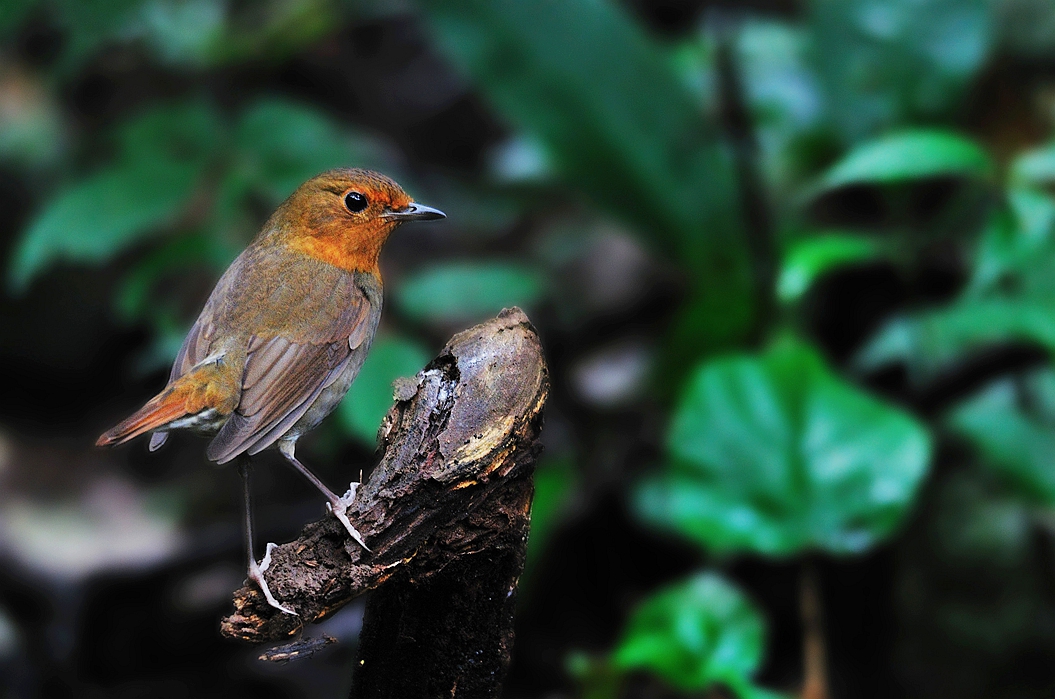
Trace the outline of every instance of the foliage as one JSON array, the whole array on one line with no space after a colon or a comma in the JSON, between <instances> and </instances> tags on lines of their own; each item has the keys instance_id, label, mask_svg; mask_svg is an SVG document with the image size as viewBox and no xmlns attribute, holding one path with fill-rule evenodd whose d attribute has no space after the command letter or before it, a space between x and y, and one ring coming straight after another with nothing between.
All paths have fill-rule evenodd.
<instances>
[{"instance_id":1,"label":"foliage","mask_svg":"<svg viewBox=\"0 0 1055 699\"><path fill-rule=\"evenodd\" d=\"M679 532L718 552L746 550L768 555L790 555L806 550L860 553L890 534L905 514L927 469L930 447L927 432L913 418L835 377L810 347L786 341L775 345L760 357L732 356L708 361L696 371L676 409L666 442L670 466L664 475L644 483L638 495L638 508L648 521Z\"/></svg>"},{"instance_id":2,"label":"foliage","mask_svg":"<svg viewBox=\"0 0 1055 699\"><path fill-rule=\"evenodd\" d=\"M369 445L374 445L380 424L392 403L393 395L393 382L400 377L413 377L428 362L429 354L420 344L405 338L380 336L374 342L369 355L351 389L340 405L338 415L349 433Z\"/></svg>"},{"instance_id":3,"label":"foliage","mask_svg":"<svg viewBox=\"0 0 1055 699\"><path fill-rule=\"evenodd\" d=\"M415 320L437 320L459 322L479 320L495 314L506 307L516 306L531 307L543 293L543 281L531 267L520 264L493 262L460 263L438 264L420 271L401 285L397 298L402 311Z\"/></svg>"},{"instance_id":4,"label":"foliage","mask_svg":"<svg viewBox=\"0 0 1055 699\"><path fill-rule=\"evenodd\" d=\"M227 94L231 76L281 73L280 90L298 69L290 56L326 57L347 30L393 10L382 3L305 0L259 4L206 0L19 0L0 7L0 37L9 38L43 17L60 36L53 61L0 68L0 161L26 180L35 207L11 250L8 286L22 293L60 264L116 271L112 305L119 320L148 327L152 337L141 367L159 368L173 357L198 299L172 279L211 280L251 238L266 215L302 181L334 165L380 168L449 213L441 255L418 251L391 279L385 325L338 415L341 435L369 447L391 402L393 379L420 371L440 335L511 305L528 306L542 323L582 315L582 327L541 328L553 348L555 424L572 423L571 435L538 470L526 580L571 503L589 503L611 483L629 489L638 519L727 558L744 553L780 559L816 552L850 556L889 541L964 567L1010 551L1023 560L1031 514L1055 505L1055 380L1046 360L1026 371L1005 367L933 410L911 414L935 386L1006 348L1055 352L1055 142L1016 152L978 116L960 117L995 54L1016 43L1009 17L1026 4L967 0L813 0L792 20L737 7L702 16L699 29L669 36L652 33L627 4L589 0L421 0L401 8L421 21L426 44L460 73L459 99L479 96L502 124L504 140L473 173L454 176L340 120L370 111L344 108L378 86L329 86L325 104L281 98L249 81ZM632 614L614 651L579 667L597 697L612 696L630 670L647 670L682 691L704 691L719 683L740 696L764 696L752 680L763 654L764 620L734 583L708 572L661 590ZM637 444L625 459L612 458L607 422L568 398L563 381L588 349L630 337L661 359L649 397L620 408L667 436L654 467L634 484L592 473L588 463L647 462ZM576 315L559 282L564 267L528 257L540 229L561 225L574 248L612 220L628 228L663 281L660 308ZM832 303L822 282L864 267L887 270L898 282L896 310L883 315L842 298L871 323L850 348L840 347L812 321ZM154 86L95 125L77 122L73 87L115 55L181 87ZM906 544L894 538L927 478L933 481L938 513L926 538ZM921 293L918 275L936 260L955 270L949 292ZM983 639L985 614L939 607L948 626ZM950 438L967 453L949 469L930 470L932 445ZM404 147L414 141L406 124L382 124ZM1041 2L1035 28L1053 13ZM1017 145L1036 131L1015 128Z\"/></svg>"},{"instance_id":5,"label":"foliage","mask_svg":"<svg viewBox=\"0 0 1055 699\"><path fill-rule=\"evenodd\" d=\"M652 595L633 612L612 655L613 666L623 669L650 669L681 690L705 690L717 683L734 688L749 684L761 661L764 645L764 624L757 610L737 589L714 573L702 573Z\"/></svg>"}]
</instances>

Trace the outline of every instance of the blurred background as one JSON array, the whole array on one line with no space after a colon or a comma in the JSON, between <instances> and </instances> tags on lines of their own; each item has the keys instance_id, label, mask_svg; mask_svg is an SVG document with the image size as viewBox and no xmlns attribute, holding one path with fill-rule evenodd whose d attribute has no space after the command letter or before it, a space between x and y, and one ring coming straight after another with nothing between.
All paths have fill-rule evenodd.
<instances>
[{"instance_id":1,"label":"blurred background","mask_svg":"<svg viewBox=\"0 0 1055 699\"><path fill-rule=\"evenodd\" d=\"M1055 277L1055 9L1049 0L419 0L4 0L0 5L0 513L0 697L347 697L363 605L358 601L307 633L340 640L313 657L283 666L257 661L260 651L221 640L217 627L244 575L237 472L206 463L201 440L178 436L152 456L143 442L110 452L92 448L95 437L162 387L170 360L218 275L298 183L332 166L376 167L449 216L442 224L402 227L383 252L387 308L375 348L347 400L298 452L337 491L371 465L376 429L391 400L391 380L417 372L454 332L516 303L526 309L541 333L553 375L507 698L823 697L1023 698L1055 695ZM292 470L269 455L254 472L258 542L287 540L323 512L321 497Z\"/></svg>"}]
</instances>

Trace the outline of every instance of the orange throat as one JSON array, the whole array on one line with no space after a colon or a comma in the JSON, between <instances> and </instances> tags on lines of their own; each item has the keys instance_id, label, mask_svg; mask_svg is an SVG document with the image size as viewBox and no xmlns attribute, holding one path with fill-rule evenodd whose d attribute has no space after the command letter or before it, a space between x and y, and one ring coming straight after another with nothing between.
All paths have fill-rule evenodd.
<instances>
[{"instance_id":1,"label":"orange throat","mask_svg":"<svg viewBox=\"0 0 1055 699\"><path fill-rule=\"evenodd\" d=\"M299 236L288 243L289 248L348 271L355 271L379 274L378 260L381 248L387 238L387 233L360 237L356 240L350 242L346 236L334 235L321 235Z\"/></svg>"}]
</instances>

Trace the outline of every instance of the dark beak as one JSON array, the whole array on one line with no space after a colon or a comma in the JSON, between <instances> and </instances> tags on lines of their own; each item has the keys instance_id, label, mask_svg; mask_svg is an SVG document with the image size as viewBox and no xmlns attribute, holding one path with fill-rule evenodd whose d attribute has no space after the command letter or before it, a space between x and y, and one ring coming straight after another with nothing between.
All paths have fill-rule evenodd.
<instances>
[{"instance_id":1,"label":"dark beak","mask_svg":"<svg viewBox=\"0 0 1055 699\"><path fill-rule=\"evenodd\" d=\"M404 210L390 212L386 214L386 218L397 220L401 222L412 221L417 221L436 220L445 218L446 216L442 211L416 202L411 202Z\"/></svg>"}]
</instances>

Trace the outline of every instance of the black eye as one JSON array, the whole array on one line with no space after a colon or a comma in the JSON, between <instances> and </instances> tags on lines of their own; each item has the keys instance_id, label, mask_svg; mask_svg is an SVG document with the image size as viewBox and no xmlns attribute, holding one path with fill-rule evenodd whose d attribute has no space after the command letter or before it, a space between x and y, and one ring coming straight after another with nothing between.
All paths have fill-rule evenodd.
<instances>
[{"instance_id":1,"label":"black eye","mask_svg":"<svg viewBox=\"0 0 1055 699\"><path fill-rule=\"evenodd\" d=\"M346 207L350 212L355 213L362 212L368 205L368 201L365 195L359 192L351 191L345 195L344 202Z\"/></svg>"}]
</instances>

